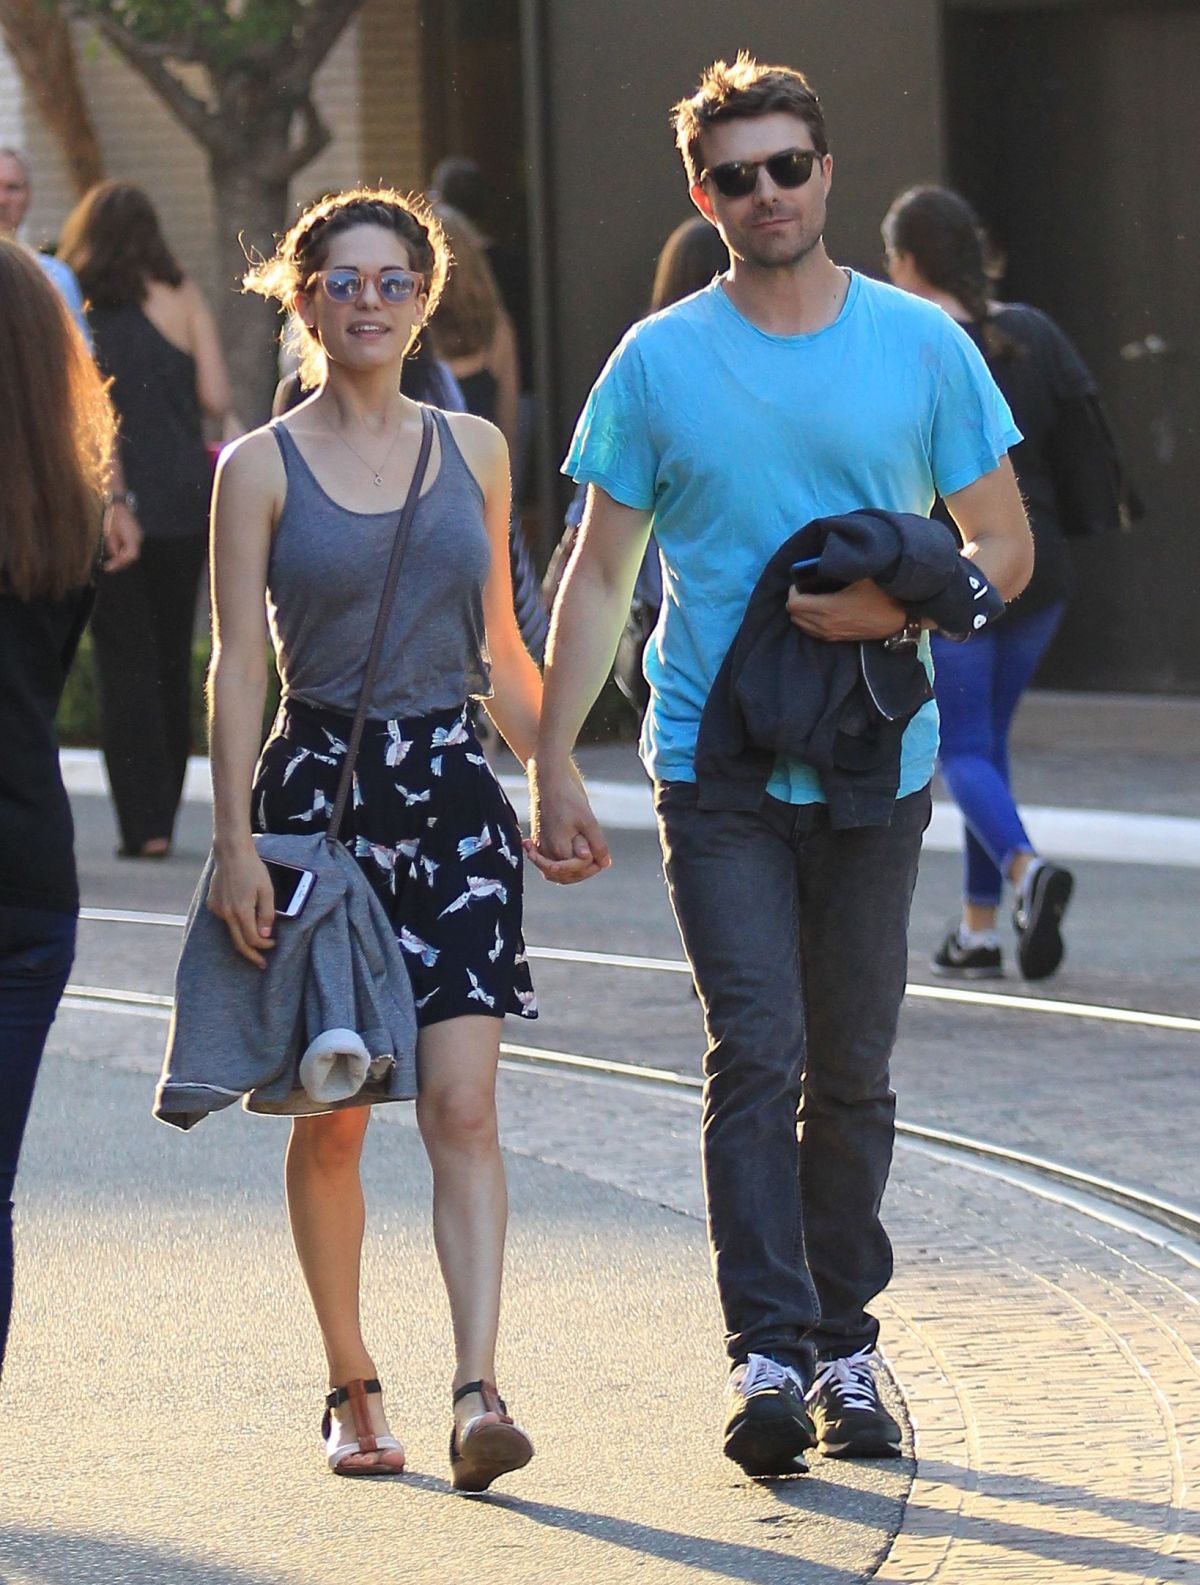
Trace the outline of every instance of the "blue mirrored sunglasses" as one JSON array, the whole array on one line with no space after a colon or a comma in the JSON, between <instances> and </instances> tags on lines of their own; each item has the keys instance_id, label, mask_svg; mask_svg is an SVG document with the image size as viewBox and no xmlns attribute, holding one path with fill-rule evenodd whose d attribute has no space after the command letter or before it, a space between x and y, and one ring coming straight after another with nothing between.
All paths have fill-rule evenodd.
<instances>
[{"instance_id":1,"label":"blue mirrored sunglasses","mask_svg":"<svg viewBox=\"0 0 1200 1585\"><path fill-rule=\"evenodd\" d=\"M391 305L403 304L424 289L424 276L419 273L395 267L372 272L349 267L341 267L315 271L310 280L319 280L327 298L336 303L350 303L360 298L368 283L373 284L382 302Z\"/></svg>"}]
</instances>

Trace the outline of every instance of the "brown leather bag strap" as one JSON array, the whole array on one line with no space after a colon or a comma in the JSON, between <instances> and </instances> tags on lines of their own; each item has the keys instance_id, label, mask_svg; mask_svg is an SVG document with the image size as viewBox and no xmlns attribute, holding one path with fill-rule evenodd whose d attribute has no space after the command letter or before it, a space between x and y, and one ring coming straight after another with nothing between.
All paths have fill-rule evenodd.
<instances>
[{"instance_id":1,"label":"brown leather bag strap","mask_svg":"<svg viewBox=\"0 0 1200 1585\"><path fill-rule=\"evenodd\" d=\"M368 711L371 691L377 674L403 556L431 452L435 424L429 407L421 407L422 435L419 452L412 480L400 514L364 673L362 688L350 735L347 752L325 841L331 851L336 847L341 824L351 791L353 776Z\"/></svg>"}]
</instances>

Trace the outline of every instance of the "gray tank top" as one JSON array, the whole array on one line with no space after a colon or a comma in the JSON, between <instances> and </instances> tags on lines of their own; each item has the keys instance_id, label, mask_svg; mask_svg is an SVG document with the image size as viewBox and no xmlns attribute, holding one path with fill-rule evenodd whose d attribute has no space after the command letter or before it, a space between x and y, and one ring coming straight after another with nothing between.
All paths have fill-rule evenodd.
<instances>
[{"instance_id":1,"label":"gray tank top","mask_svg":"<svg viewBox=\"0 0 1200 1585\"><path fill-rule=\"evenodd\" d=\"M351 716L356 709L400 508L364 514L339 506L325 493L287 429L277 420L271 424L286 471L286 496L274 535L268 566L267 610L283 695ZM487 697L490 687L483 618L483 591L492 558L483 516L483 493L460 451L443 414L431 408L438 429L440 457L432 483L427 482L414 514L368 714L375 719L409 718L457 706L469 697Z\"/></svg>"}]
</instances>

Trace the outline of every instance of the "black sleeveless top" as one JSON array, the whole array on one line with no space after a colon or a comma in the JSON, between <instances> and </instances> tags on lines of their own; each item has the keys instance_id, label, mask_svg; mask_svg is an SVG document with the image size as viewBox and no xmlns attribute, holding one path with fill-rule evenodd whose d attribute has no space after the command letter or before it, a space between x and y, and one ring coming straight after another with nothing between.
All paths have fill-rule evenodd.
<instances>
[{"instance_id":1,"label":"black sleeveless top","mask_svg":"<svg viewBox=\"0 0 1200 1585\"><path fill-rule=\"evenodd\" d=\"M127 484L137 497L137 515L144 533L151 538L175 538L206 533L212 470L203 437L194 358L164 337L136 304L90 307L87 316L94 340L96 360L103 374L113 378L111 394L119 420L119 450Z\"/></svg>"}]
</instances>

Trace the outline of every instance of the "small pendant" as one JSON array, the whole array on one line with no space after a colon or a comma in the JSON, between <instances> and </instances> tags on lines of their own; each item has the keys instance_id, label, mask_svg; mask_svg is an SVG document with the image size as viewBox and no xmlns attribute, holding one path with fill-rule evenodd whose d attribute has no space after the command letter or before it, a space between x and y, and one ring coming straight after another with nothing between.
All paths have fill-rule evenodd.
<instances>
[{"instance_id":1,"label":"small pendant","mask_svg":"<svg viewBox=\"0 0 1200 1585\"><path fill-rule=\"evenodd\" d=\"M378 473L374 473L374 483L376 487L382 487L383 483L383 477Z\"/></svg>"}]
</instances>

